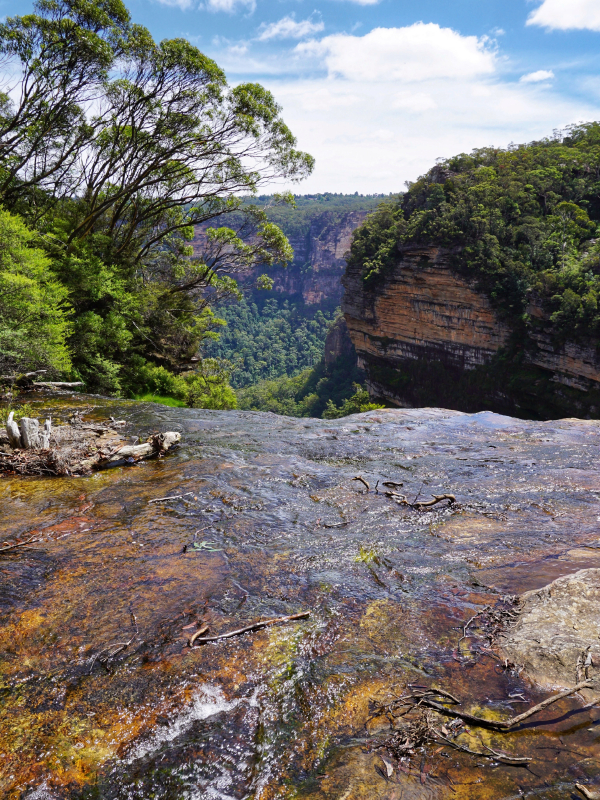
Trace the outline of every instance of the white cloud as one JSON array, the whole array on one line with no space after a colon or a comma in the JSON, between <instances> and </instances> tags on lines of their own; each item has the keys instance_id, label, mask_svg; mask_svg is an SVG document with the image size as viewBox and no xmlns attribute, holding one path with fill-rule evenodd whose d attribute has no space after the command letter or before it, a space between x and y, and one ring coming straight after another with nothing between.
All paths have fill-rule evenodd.
<instances>
[{"instance_id":1,"label":"white cloud","mask_svg":"<svg viewBox=\"0 0 600 800\"><path fill-rule=\"evenodd\" d=\"M534 72L523 75L520 79L520 83L537 83L554 79L555 76L552 70L539 70Z\"/></svg>"},{"instance_id":2,"label":"white cloud","mask_svg":"<svg viewBox=\"0 0 600 800\"><path fill-rule=\"evenodd\" d=\"M261 80L273 93L283 108L284 119L298 138L298 145L316 157L315 174L294 190L304 192L334 191L371 193L400 191L406 180L413 180L432 166L436 159L488 145L507 146L511 141L526 142L549 135L554 129L571 123L599 118L599 105L565 97L547 86L550 70L540 70L518 83L503 77L504 60L488 39L466 36L437 25L420 23L404 28L376 29L363 36L335 35L297 45L280 63L280 74L263 72Z\"/></svg>"},{"instance_id":3,"label":"white cloud","mask_svg":"<svg viewBox=\"0 0 600 800\"><path fill-rule=\"evenodd\" d=\"M296 21L293 14L283 18L276 22L268 24L261 25L260 32L257 38L260 42L275 39L293 38L298 39L323 31L324 23L320 20L304 19L306 20Z\"/></svg>"},{"instance_id":4,"label":"white cloud","mask_svg":"<svg viewBox=\"0 0 600 800\"><path fill-rule=\"evenodd\" d=\"M600 77L588 92L589 101L562 95L547 83L552 76L551 70L537 70L515 83L512 71L504 77L505 59L490 39L467 36L435 24L418 23L404 28L378 28L364 35L333 35L297 44L289 49L278 49L278 53L261 52L259 42L252 43L247 53L224 41L211 53L232 77L258 78L274 95L283 108L284 119L298 139L298 146L316 157L316 168L312 177L292 189L303 192L396 192L430 168L436 159L488 145L507 146L511 141L525 142L541 138L570 123L600 118Z\"/></svg>"},{"instance_id":5,"label":"white cloud","mask_svg":"<svg viewBox=\"0 0 600 800\"><path fill-rule=\"evenodd\" d=\"M167 6L180 8L182 10L187 10L193 6L192 0L159 0L160 3Z\"/></svg>"},{"instance_id":6,"label":"white cloud","mask_svg":"<svg viewBox=\"0 0 600 800\"><path fill-rule=\"evenodd\" d=\"M330 74L353 80L417 82L437 78L463 78L494 73L496 65L496 54L487 39L461 35L450 28L441 28L438 24L420 22L404 28L377 28L362 37L345 34L338 34L300 44L295 49L300 54L323 60Z\"/></svg>"},{"instance_id":7,"label":"white cloud","mask_svg":"<svg viewBox=\"0 0 600 800\"><path fill-rule=\"evenodd\" d=\"M253 12L255 10L256 4L255 0L206 0L205 6L207 10L217 12L221 11L225 12L232 13L236 10L238 6L246 7L249 11ZM186 2L186 0L181 1Z\"/></svg>"},{"instance_id":8,"label":"white cloud","mask_svg":"<svg viewBox=\"0 0 600 800\"><path fill-rule=\"evenodd\" d=\"M536 25L550 29L568 30L573 29L587 29L600 32L600 3L596 0L547 0L543 0L542 4L534 11L530 15L527 21L527 25Z\"/></svg>"}]
</instances>

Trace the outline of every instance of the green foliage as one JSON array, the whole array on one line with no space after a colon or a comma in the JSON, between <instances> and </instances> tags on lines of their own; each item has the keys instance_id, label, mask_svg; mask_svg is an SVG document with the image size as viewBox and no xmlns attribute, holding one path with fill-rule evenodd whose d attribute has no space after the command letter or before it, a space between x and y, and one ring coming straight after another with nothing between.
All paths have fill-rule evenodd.
<instances>
[{"instance_id":1,"label":"green foliage","mask_svg":"<svg viewBox=\"0 0 600 800\"><path fill-rule=\"evenodd\" d=\"M46 367L58 372L70 369L70 358L66 340L71 332L71 322L66 303L68 291L51 273L49 260L42 250L33 246L36 237L18 217L0 208L0 371L26 371Z\"/></svg>"},{"instance_id":2,"label":"green foliage","mask_svg":"<svg viewBox=\"0 0 600 800\"><path fill-rule=\"evenodd\" d=\"M307 417L325 417L326 408L334 408L337 416L382 407L369 403L368 393L360 388L356 382L361 376L355 364L355 356L339 356L332 365L327 366L322 359L315 367L306 369L294 376L285 376L275 380L260 381L255 384L237 391L238 407L247 410L268 411L286 416ZM337 413L336 403L342 408L350 407L354 409L343 413ZM353 404L346 405L359 390L361 394Z\"/></svg>"},{"instance_id":3,"label":"green foliage","mask_svg":"<svg viewBox=\"0 0 600 800\"><path fill-rule=\"evenodd\" d=\"M187 378L188 387L186 397L186 405L193 408L222 409L235 409L237 405L237 396L229 384L229 379L231 374L232 366L228 361L212 358L204 358L193 375Z\"/></svg>"},{"instance_id":4,"label":"green foliage","mask_svg":"<svg viewBox=\"0 0 600 800\"><path fill-rule=\"evenodd\" d=\"M328 330L335 315L334 311L324 313L319 308L307 307L302 302L274 297L266 297L255 293L253 297L219 307L219 314L228 323L218 340L206 346L207 354L235 362L235 370L232 377L232 385L237 388L245 387L262 380L272 380L280 377L293 375L304 368L317 364L321 359Z\"/></svg>"},{"instance_id":5,"label":"green foliage","mask_svg":"<svg viewBox=\"0 0 600 800\"><path fill-rule=\"evenodd\" d=\"M274 202L274 196L262 195L252 202L265 209L270 220L282 229L288 238L296 240L308 235L311 225L316 218L325 215L324 224L329 225L335 225L349 212L354 211L375 210L385 197L384 195L371 195L325 193L313 195L293 195L293 202Z\"/></svg>"},{"instance_id":6,"label":"green foliage","mask_svg":"<svg viewBox=\"0 0 600 800\"><path fill-rule=\"evenodd\" d=\"M600 323L597 300L600 289L600 247L596 240L600 218L600 123L573 126L554 138L506 149L486 148L443 161L409 187L407 193L396 201L383 204L355 235L351 250L350 263L361 266L366 284L374 291L379 279L399 260L399 250L420 244L433 244L447 248L453 268L478 282L501 313L515 321L525 321L528 300L538 298L552 318L558 337L599 335Z\"/></svg>"},{"instance_id":7,"label":"green foliage","mask_svg":"<svg viewBox=\"0 0 600 800\"><path fill-rule=\"evenodd\" d=\"M313 393L309 393L308 388L313 371L309 368L294 376L288 377L287 375L276 380L263 380L237 392L238 408L247 410L266 411L287 416L305 417L316 416L312 411L318 397Z\"/></svg>"},{"instance_id":8,"label":"green foliage","mask_svg":"<svg viewBox=\"0 0 600 800\"><path fill-rule=\"evenodd\" d=\"M0 424L4 426L11 411L14 413L14 420L17 421L24 417L37 418L37 409L32 404L26 403L15 406L11 404L0 406Z\"/></svg>"},{"instance_id":9,"label":"green foliage","mask_svg":"<svg viewBox=\"0 0 600 800\"><path fill-rule=\"evenodd\" d=\"M18 81L14 93L0 95L0 200L10 213L18 212L37 233L35 250L23 224L9 244L18 255L1 267L0 334L2 359L20 370L36 366L54 367L83 380L88 391L112 394L168 396L214 407L230 407L236 399L222 373L208 360L189 386L181 376L195 360L204 340L216 337L222 323L208 305L239 294L235 278L260 267L288 263L293 254L286 236L260 206L247 200L275 178L297 181L311 172L314 160L299 150L272 94L258 84L228 85L223 70L183 38L156 42L146 29L132 24L122 0L36 0L33 15L11 17L0 24L0 52ZM196 224L204 225L204 244L193 253L190 243ZM273 201L287 204L292 198L283 195ZM258 284L267 288L270 279L262 277ZM223 223L235 218L235 228ZM69 324L67 301L73 313Z\"/></svg>"},{"instance_id":10,"label":"green foliage","mask_svg":"<svg viewBox=\"0 0 600 800\"><path fill-rule=\"evenodd\" d=\"M353 385L354 393L351 397L346 399L340 407L336 407L332 400L328 400L325 410L323 412L322 417L326 419L331 419L343 417L353 414L384 408L385 406L380 404L372 403L368 391L359 384L355 382Z\"/></svg>"}]
</instances>

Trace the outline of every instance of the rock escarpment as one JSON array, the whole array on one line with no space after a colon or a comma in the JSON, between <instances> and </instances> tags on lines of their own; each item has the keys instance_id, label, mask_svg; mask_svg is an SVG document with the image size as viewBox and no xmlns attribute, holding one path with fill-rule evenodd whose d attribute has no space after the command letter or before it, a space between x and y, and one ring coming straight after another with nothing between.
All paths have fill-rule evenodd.
<instances>
[{"instance_id":1,"label":"rock escarpment","mask_svg":"<svg viewBox=\"0 0 600 800\"><path fill-rule=\"evenodd\" d=\"M308 229L296 234L287 234L294 251L294 259L288 267L277 265L267 271L274 281L273 289L278 293L300 296L306 305L319 305L326 302L334 306L339 305L342 295L341 281L346 265L345 256L350 246L354 230L363 223L369 211L365 210L354 210L339 216L326 211L316 216L310 223ZM206 240L204 229L199 226L196 230L195 237L192 243L196 257L202 253ZM252 275L251 280L266 270L261 268Z\"/></svg>"},{"instance_id":2,"label":"rock escarpment","mask_svg":"<svg viewBox=\"0 0 600 800\"><path fill-rule=\"evenodd\" d=\"M350 247L353 232L366 218L368 211L351 211L338 220L333 220L327 211L313 220L307 233L300 237L289 237L294 251L294 260L287 269L278 268L271 273L275 281L274 290L291 294L301 294L304 302L308 305L320 304L325 300L341 301L342 293L341 280L346 266L345 255Z\"/></svg>"},{"instance_id":3,"label":"rock escarpment","mask_svg":"<svg viewBox=\"0 0 600 800\"><path fill-rule=\"evenodd\" d=\"M343 282L345 293L342 306L350 336L357 352L359 366L365 370L371 393L399 406L442 405L468 411L487 409L536 417L593 416L600 412L600 358L594 342L585 345L569 341L557 343L552 337L550 321L541 307L533 302L529 305L527 321L519 324L500 317L489 298L476 284L451 268L452 253L439 247L413 245L399 248L395 267L371 283L365 283L360 265L348 266Z\"/></svg>"}]
</instances>

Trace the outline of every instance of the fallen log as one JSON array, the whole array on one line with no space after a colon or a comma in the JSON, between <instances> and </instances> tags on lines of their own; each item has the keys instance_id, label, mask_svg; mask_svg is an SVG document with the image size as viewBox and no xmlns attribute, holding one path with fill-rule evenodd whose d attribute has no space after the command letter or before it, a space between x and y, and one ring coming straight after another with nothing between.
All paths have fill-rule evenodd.
<instances>
[{"instance_id":1,"label":"fallen log","mask_svg":"<svg viewBox=\"0 0 600 800\"><path fill-rule=\"evenodd\" d=\"M52 388L57 389L72 388L86 385L82 382L58 382L34 381L32 386L43 388Z\"/></svg>"}]
</instances>

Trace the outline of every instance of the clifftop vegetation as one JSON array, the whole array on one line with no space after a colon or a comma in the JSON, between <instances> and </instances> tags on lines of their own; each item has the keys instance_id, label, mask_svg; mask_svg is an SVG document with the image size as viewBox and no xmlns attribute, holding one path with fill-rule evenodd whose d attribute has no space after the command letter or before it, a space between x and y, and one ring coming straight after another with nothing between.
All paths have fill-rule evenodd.
<instances>
[{"instance_id":1,"label":"clifftop vegetation","mask_svg":"<svg viewBox=\"0 0 600 800\"><path fill-rule=\"evenodd\" d=\"M355 235L351 251L351 262L362 267L366 286L375 289L379 279L396 263L400 248L418 244L435 244L452 252L452 263L456 270L476 280L502 314L516 322L525 320L529 300L540 302L550 317L558 338L600 335L600 245L598 227L600 220L600 123L573 126L549 139L504 149L485 148L442 161L414 183L396 201L382 204Z\"/></svg>"},{"instance_id":2,"label":"clifftop vegetation","mask_svg":"<svg viewBox=\"0 0 600 800\"><path fill-rule=\"evenodd\" d=\"M263 184L276 178L299 180L312 170L312 157L299 151L272 95L257 83L230 87L219 67L183 38L156 43L146 29L131 22L128 11L119 0L37 0L34 14L9 18L0 25L0 48L8 76L0 98L0 253L0 372L49 367L84 381L89 392L134 394L141 388L156 392L188 371L190 380L213 386L227 371L212 363L192 369L202 340L214 336L219 324L208 305L206 290L211 288L211 302L238 291L230 273L238 275L262 265L289 261L293 253L285 236L259 205L242 201L241 196L257 195ZM194 225L211 223L204 251L193 259L189 244ZM234 230L224 222L235 211L238 224ZM194 403L204 402L196 391Z\"/></svg>"}]
</instances>

